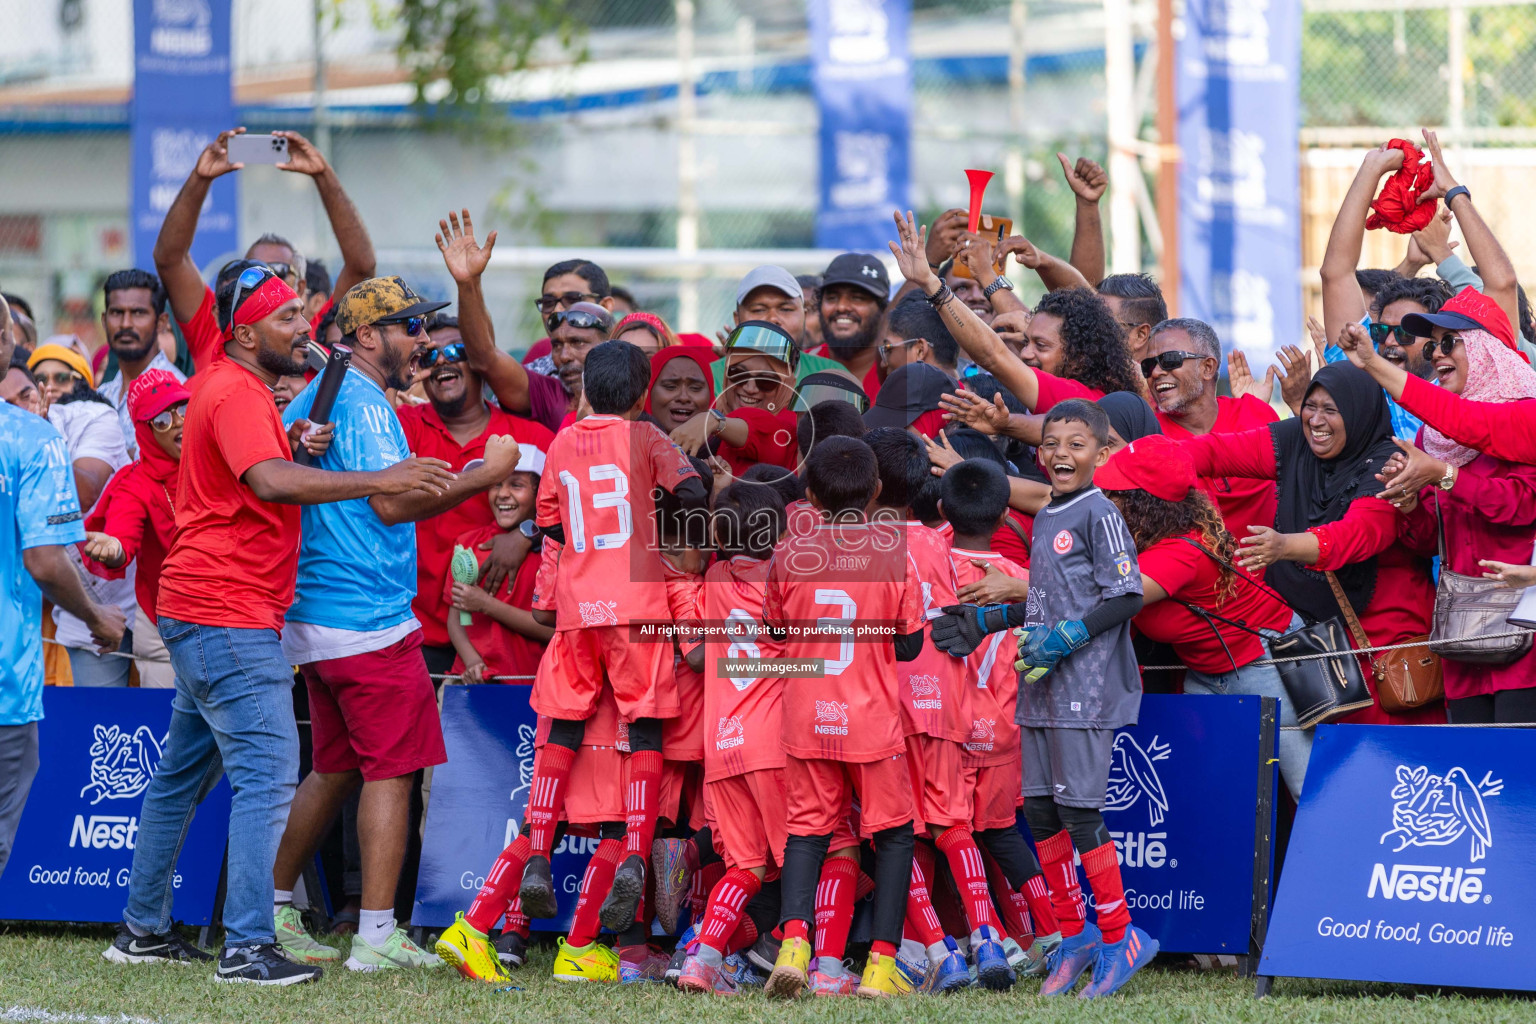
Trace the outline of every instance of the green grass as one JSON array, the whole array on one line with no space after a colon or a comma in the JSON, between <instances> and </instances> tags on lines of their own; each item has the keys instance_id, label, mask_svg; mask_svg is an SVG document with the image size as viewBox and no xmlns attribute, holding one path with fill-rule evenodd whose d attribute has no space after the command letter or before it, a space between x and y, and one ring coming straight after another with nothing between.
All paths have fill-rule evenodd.
<instances>
[{"instance_id":1,"label":"green grass","mask_svg":"<svg viewBox=\"0 0 1536 1024\"><path fill-rule=\"evenodd\" d=\"M948 998L909 997L896 1006L853 999L769 1003L756 991L731 1000L686 997L669 988L559 985L549 979L552 949L538 947L530 963L513 974L518 991L500 991L463 981L449 969L405 975L353 974L343 969L329 970L320 983L279 990L215 983L210 968L165 966L125 967L104 962L99 955L111 938L110 929L13 926L0 932L0 1022L11 1008L122 1019L119 1015L171 1022L314 1022L318 1024L459 1024L575 1022L670 1024L733 1024L737 1022L837 1022L943 1021L947 1024L990 1024L1005 1021L1150 1024L1154 1022L1333 1022L1376 1024L1536 1022L1536 1003L1522 998L1476 997L1391 986L1288 980L1276 981L1276 995L1262 1002L1252 999L1253 983L1232 973L1152 969L1135 979L1123 997L1090 1003L1069 999L1040 1001L1033 994L1039 983L1030 980L1007 994L971 992Z\"/></svg>"}]
</instances>

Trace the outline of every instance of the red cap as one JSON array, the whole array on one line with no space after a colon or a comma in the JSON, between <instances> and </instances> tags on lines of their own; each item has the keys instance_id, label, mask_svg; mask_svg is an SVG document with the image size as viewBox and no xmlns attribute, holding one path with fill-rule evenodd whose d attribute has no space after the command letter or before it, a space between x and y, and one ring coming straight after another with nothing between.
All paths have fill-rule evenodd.
<instances>
[{"instance_id":1,"label":"red cap","mask_svg":"<svg viewBox=\"0 0 1536 1024\"><path fill-rule=\"evenodd\" d=\"M147 422L172 406L189 400L190 394L185 385L167 370L151 369L139 375L128 388L127 401L131 419L136 422Z\"/></svg>"},{"instance_id":2,"label":"red cap","mask_svg":"<svg viewBox=\"0 0 1536 1024\"><path fill-rule=\"evenodd\" d=\"M1519 352L1514 331L1506 314L1495 301L1469 285L1445 304L1435 314L1410 314L1402 318L1402 327L1414 336L1431 337L1433 327L1439 327L1453 330L1480 329L1492 335L1513 351Z\"/></svg>"},{"instance_id":3,"label":"red cap","mask_svg":"<svg viewBox=\"0 0 1536 1024\"><path fill-rule=\"evenodd\" d=\"M1197 483L1197 476L1192 461L1179 443L1159 434L1152 434L1135 440L1114 454L1095 474L1095 484L1103 490L1118 491L1141 489L1165 501L1181 501Z\"/></svg>"}]
</instances>

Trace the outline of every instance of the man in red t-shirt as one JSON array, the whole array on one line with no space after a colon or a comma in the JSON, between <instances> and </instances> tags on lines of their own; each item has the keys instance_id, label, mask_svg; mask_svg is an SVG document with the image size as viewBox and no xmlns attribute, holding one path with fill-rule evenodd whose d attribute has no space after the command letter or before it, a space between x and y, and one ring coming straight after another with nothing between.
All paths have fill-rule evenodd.
<instances>
[{"instance_id":1,"label":"man in red t-shirt","mask_svg":"<svg viewBox=\"0 0 1536 1024\"><path fill-rule=\"evenodd\" d=\"M905 756L897 662L913 660L922 651L924 618L921 584L903 556L901 531L867 521L880 486L875 454L860 440L833 436L813 447L806 461L807 498L830 519L810 532L790 534L774 554L765 596L764 622L782 636L786 663L782 702L788 837L782 875L783 944L766 990L770 996L793 997L812 984L810 926L816 920L817 992L849 995L852 981L842 979L842 958L858 872L857 843L846 824L855 797L859 800L861 832L876 842L873 947L858 991L873 998L894 992L895 945L901 941L912 867L914 806ZM819 674L797 674L787 669L793 661L820 665Z\"/></svg>"},{"instance_id":2,"label":"man in red t-shirt","mask_svg":"<svg viewBox=\"0 0 1536 1024\"><path fill-rule=\"evenodd\" d=\"M188 344L195 368L200 369L223 357L225 337L215 312L215 292L205 284L191 253L199 217L213 180L245 166L228 159L228 140L246 131L242 127L221 132L200 154L191 173L166 214L154 248L154 262L174 315ZM277 169L311 176L314 181L336 237L344 263L333 284L332 295L342 295L355 284L375 276L374 252L367 230L329 162L308 140L294 131L273 132L287 140L289 160L275 165ZM290 243L275 234L265 234L249 247L244 258L269 265L303 299L305 295L305 260ZM301 364L309 338L307 329L301 337L294 337L294 361ZM228 280L223 270L214 287L221 288Z\"/></svg>"},{"instance_id":3,"label":"man in red t-shirt","mask_svg":"<svg viewBox=\"0 0 1536 1024\"><path fill-rule=\"evenodd\" d=\"M1238 399L1217 395L1217 380L1221 359L1221 343L1211 326L1192 318L1178 318L1163 321L1152 329L1141 366L1165 436L1178 440L1214 433L1234 433L1266 426L1279 418L1267 403L1246 395ZM1201 485L1218 505L1229 532L1239 540L1249 536L1248 526L1273 526L1275 513L1275 482L1234 477L1201 477Z\"/></svg>"},{"instance_id":4,"label":"man in red t-shirt","mask_svg":"<svg viewBox=\"0 0 1536 1024\"><path fill-rule=\"evenodd\" d=\"M270 270L255 287L226 286L219 298L225 329L224 357L191 380L176 498L177 533L162 568L157 612L162 635L176 672L178 695L166 749L147 791L141 816L124 927L134 935L164 935L171 930L167 898L185 830L213 766L221 760L232 784L225 949L217 969L219 980L283 985L319 977L320 968L291 962L276 943L273 910L273 862L295 787L299 743L291 707L292 667L283 654L278 635L294 597L301 505L418 491L438 493L453 479L441 461L411 458L379 472L336 474L293 463L292 447L310 424L302 419L285 431L270 392L278 377L296 372L291 356L295 339L308 333L300 298Z\"/></svg>"}]
</instances>

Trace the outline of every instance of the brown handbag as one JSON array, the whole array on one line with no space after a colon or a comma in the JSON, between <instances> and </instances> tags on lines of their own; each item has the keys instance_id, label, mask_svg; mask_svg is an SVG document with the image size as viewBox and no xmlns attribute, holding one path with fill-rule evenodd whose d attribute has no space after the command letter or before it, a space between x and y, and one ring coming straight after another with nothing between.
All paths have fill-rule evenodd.
<instances>
[{"instance_id":1,"label":"brown handbag","mask_svg":"<svg viewBox=\"0 0 1536 1024\"><path fill-rule=\"evenodd\" d=\"M1410 646L1395 650L1382 652L1370 659L1372 673L1376 681L1375 697L1382 710L1390 714L1399 714L1418 709L1444 698L1441 658L1429 648L1429 634L1406 640ZM1373 646L1364 632L1348 598L1333 572L1327 571L1326 576L1352 635L1360 648Z\"/></svg>"}]
</instances>

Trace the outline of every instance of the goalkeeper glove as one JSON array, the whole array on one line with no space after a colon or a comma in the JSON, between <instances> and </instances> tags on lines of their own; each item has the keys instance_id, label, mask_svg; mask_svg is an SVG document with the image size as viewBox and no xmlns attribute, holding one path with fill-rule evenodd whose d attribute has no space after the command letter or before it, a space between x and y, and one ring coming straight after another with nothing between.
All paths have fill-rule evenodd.
<instances>
[{"instance_id":1,"label":"goalkeeper glove","mask_svg":"<svg viewBox=\"0 0 1536 1024\"><path fill-rule=\"evenodd\" d=\"M1015 663L1015 668L1022 673L1024 683L1034 683L1045 677L1060 661L1086 644L1091 637L1080 620L1058 622L1052 627L1038 626L1021 635L1018 643L1019 659Z\"/></svg>"},{"instance_id":2,"label":"goalkeeper glove","mask_svg":"<svg viewBox=\"0 0 1536 1024\"><path fill-rule=\"evenodd\" d=\"M955 605L943 607L942 614L932 619L931 632L934 646L955 657L965 657L977 649L987 634L1007 629L1007 605Z\"/></svg>"}]
</instances>

